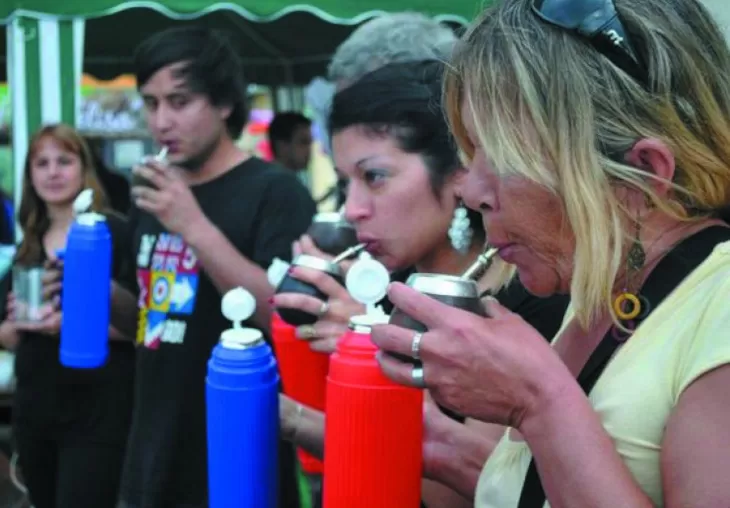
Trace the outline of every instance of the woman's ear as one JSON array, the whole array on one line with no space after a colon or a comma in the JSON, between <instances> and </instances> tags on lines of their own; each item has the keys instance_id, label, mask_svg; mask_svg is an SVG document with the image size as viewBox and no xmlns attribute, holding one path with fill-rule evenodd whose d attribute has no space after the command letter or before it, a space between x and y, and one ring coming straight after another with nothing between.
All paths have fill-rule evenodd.
<instances>
[{"instance_id":1,"label":"woman's ear","mask_svg":"<svg viewBox=\"0 0 730 508\"><path fill-rule=\"evenodd\" d=\"M660 195L666 195L670 189L670 183L673 181L676 169L674 156L670 149L663 141L653 138L644 138L635 143L631 149L626 155L626 162L632 166L647 172L656 177L648 179L647 183L653 187L655 192Z\"/></svg>"},{"instance_id":2,"label":"woman's ear","mask_svg":"<svg viewBox=\"0 0 730 508\"><path fill-rule=\"evenodd\" d=\"M448 175L444 182L443 188L441 190L441 197L448 196L450 200L452 195L457 205L461 201L462 191L462 187L466 180L467 170L462 167L460 167Z\"/></svg>"},{"instance_id":3,"label":"woman's ear","mask_svg":"<svg viewBox=\"0 0 730 508\"><path fill-rule=\"evenodd\" d=\"M468 171L463 167L459 167L453 172L448 176L446 184L452 186L457 195L461 195L460 188L465 182Z\"/></svg>"}]
</instances>

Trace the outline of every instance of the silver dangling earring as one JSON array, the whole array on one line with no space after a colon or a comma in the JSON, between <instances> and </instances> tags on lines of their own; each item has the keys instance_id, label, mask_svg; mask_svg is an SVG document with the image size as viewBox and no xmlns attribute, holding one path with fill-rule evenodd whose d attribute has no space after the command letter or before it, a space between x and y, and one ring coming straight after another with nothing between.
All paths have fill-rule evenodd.
<instances>
[{"instance_id":1,"label":"silver dangling earring","mask_svg":"<svg viewBox=\"0 0 730 508\"><path fill-rule=\"evenodd\" d=\"M461 201L454 212L450 227L448 231L448 235L452 245L455 250L462 254L467 254L472 243L473 233L467 213L467 210Z\"/></svg>"}]
</instances>

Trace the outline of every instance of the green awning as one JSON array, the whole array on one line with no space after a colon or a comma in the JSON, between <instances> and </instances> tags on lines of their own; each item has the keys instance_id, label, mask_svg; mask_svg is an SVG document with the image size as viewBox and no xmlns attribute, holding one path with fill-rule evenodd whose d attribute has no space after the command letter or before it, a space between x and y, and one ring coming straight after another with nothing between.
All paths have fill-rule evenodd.
<instances>
[{"instance_id":1,"label":"green awning","mask_svg":"<svg viewBox=\"0 0 730 508\"><path fill-rule=\"evenodd\" d=\"M293 12L308 12L330 23L345 24L356 24L364 20L384 12L414 11L460 23L465 23L476 15L481 6L479 1L465 0L316 0L301 4L294 4L288 0L241 0L211 3L204 0L165 0L164 2L142 1L121 2L117 0L4 0L0 6L0 20L10 17L14 13L20 11L25 15L39 15L48 14L71 17L82 16L87 18L107 15L127 8L140 7L155 9L173 18L202 14L223 9L235 12L247 19L258 22L272 21Z\"/></svg>"},{"instance_id":2,"label":"green awning","mask_svg":"<svg viewBox=\"0 0 730 508\"><path fill-rule=\"evenodd\" d=\"M219 10L191 20L175 20L156 11L138 8L123 11L110 16L87 20L84 59L84 70L100 79L111 79L130 70L134 48L144 36L172 26L188 23L209 26L225 32L236 47L242 60L247 78L250 82L267 85L294 84L307 84L313 77L325 74L327 65L334 51L358 25L346 25L330 23L311 13L296 11L266 23L252 22L230 11Z\"/></svg>"},{"instance_id":3,"label":"green awning","mask_svg":"<svg viewBox=\"0 0 730 508\"><path fill-rule=\"evenodd\" d=\"M204 0L168 0L164 2L103 0L0 0L0 19L21 15L41 19L51 16L63 18L85 17L84 70L100 79L110 79L131 71L131 61L135 46L149 34L179 24L195 24L213 27L227 33L237 47L250 82L266 85L307 84L313 77L324 75L333 51L358 26L372 18L387 12L415 11L423 13L445 22L457 30L468 22L482 7L482 0L318 0L305 4L292 4L286 0L240 0L210 4ZM6 53L6 37L0 37L0 56ZM6 78L4 65L0 65L0 80Z\"/></svg>"}]
</instances>

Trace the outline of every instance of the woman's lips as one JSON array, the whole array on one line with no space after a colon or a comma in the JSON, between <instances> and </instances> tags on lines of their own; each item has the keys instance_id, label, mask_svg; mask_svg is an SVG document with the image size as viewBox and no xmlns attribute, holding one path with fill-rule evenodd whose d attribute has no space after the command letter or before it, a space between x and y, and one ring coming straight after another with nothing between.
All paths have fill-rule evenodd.
<instances>
[{"instance_id":1,"label":"woman's lips","mask_svg":"<svg viewBox=\"0 0 730 508\"><path fill-rule=\"evenodd\" d=\"M165 141L161 143L162 146L166 146L168 149L168 153L173 154L179 152L180 148L180 143L177 141Z\"/></svg>"},{"instance_id":2,"label":"woman's lips","mask_svg":"<svg viewBox=\"0 0 730 508\"><path fill-rule=\"evenodd\" d=\"M514 264L514 258L518 251L520 247L516 244L507 244L499 248L498 254L501 259L510 264Z\"/></svg>"},{"instance_id":3,"label":"woman's lips","mask_svg":"<svg viewBox=\"0 0 730 508\"><path fill-rule=\"evenodd\" d=\"M365 249L369 253L374 256L378 255L381 251L380 242L376 240L365 240L364 242L366 245Z\"/></svg>"},{"instance_id":4,"label":"woman's lips","mask_svg":"<svg viewBox=\"0 0 730 508\"><path fill-rule=\"evenodd\" d=\"M64 183L54 183L52 184L47 184L43 186L43 189L50 192L60 192L66 190L68 186Z\"/></svg>"}]
</instances>

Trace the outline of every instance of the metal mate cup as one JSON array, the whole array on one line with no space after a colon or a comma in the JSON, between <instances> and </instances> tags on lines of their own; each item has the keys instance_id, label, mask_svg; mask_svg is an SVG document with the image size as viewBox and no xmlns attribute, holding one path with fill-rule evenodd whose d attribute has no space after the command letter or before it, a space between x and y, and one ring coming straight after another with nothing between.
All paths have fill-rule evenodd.
<instances>
[{"instance_id":1,"label":"metal mate cup","mask_svg":"<svg viewBox=\"0 0 730 508\"><path fill-rule=\"evenodd\" d=\"M46 302L43 298L43 283L42 278L45 270L39 266L25 266L17 265L13 267L13 292L15 296L15 321L19 323L35 323L39 322L42 308Z\"/></svg>"},{"instance_id":2,"label":"metal mate cup","mask_svg":"<svg viewBox=\"0 0 730 508\"><path fill-rule=\"evenodd\" d=\"M452 307L468 311L481 316L486 316L486 311L481 302L477 284L474 280L441 274L434 274L418 273L410 276L406 284L416 290ZM428 328L422 323L401 312L396 308L391 315L390 323L424 333ZM440 409L450 418L463 423L466 419L461 415L445 407L439 405ZM404 362L416 365L420 363L411 357L390 352L391 355Z\"/></svg>"},{"instance_id":3,"label":"metal mate cup","mask_svg":"<svg viewBox=\"0 0 730 508\"><path fill-rule=\"evenodd\" d=\"M479 292L476 282L459 277L440 274L417 273L411 275L406 282L408 286L449 306L465 310L481 316L486 316L486 312L479 298ZM419 332L427 332L427 326L401 311L397 308L394 308L388 323ZM389 353L402 361L415 364L417 363L413 358L395 353Z\"/></svg>"},{"instance_id":4,"label":"metal mate cup","mask_svg":"<svg viewBox=\"0 0 730 508\"><path fill-rule=\"evenodd\" d=\"M340 284L344 284L344 276L341 269L338 265L327 260L308 255L303 254L296 257L292 263L292 267L304 267L324 272L331 276ZM277 287L276 294L289 293L294 293L312 296L321 300L327 300L327 295L322 292L316 287L310 284L297 279L287 273ZM283 321L291 325L296 326L307 325L315 323L320 317L297 309L281 307L276 310Z\"/></svg>"},{"instance_id":5,"label":"metal mate cup","mask_svg":"<svg viewBox=\"0 0 730 508\"><path fill-rule=\"evenodd\" d=\"M465 310L482 316L486 316L485 310L479 298L479 292L476 282L453 276L440 274L417 273L411 275L407 280L406 285L449 306ZM392 312L389 323L424 333L427 329L425 325L395 308Z\"/></svg>"},{"instance_id":6,"label":"metal mate cup","mask_svg":"<svg viewBox=\"0 0 730 508\"><path fill-rule=\"evenodd\" d=\"M354 226L345 220L340 213L333 212L316 214L307 232L317 247L322 251L331 255L335 255L345 250L358 244L357 236Z\"/></svg>"},{"instance_id":7,"label":"metal mate cup","mask_svg":"<svg viewBox=\"0 0 730 508\"><path fill-rule=\"evenodd\" d=\"M153 188L155 187L150 181L132 172L132 177L131 186L141 186ZM159 162L165 162L169 149L167 146L164 146L157 155L154 156L154 159Z\"/></svg>"}]
</instances>

